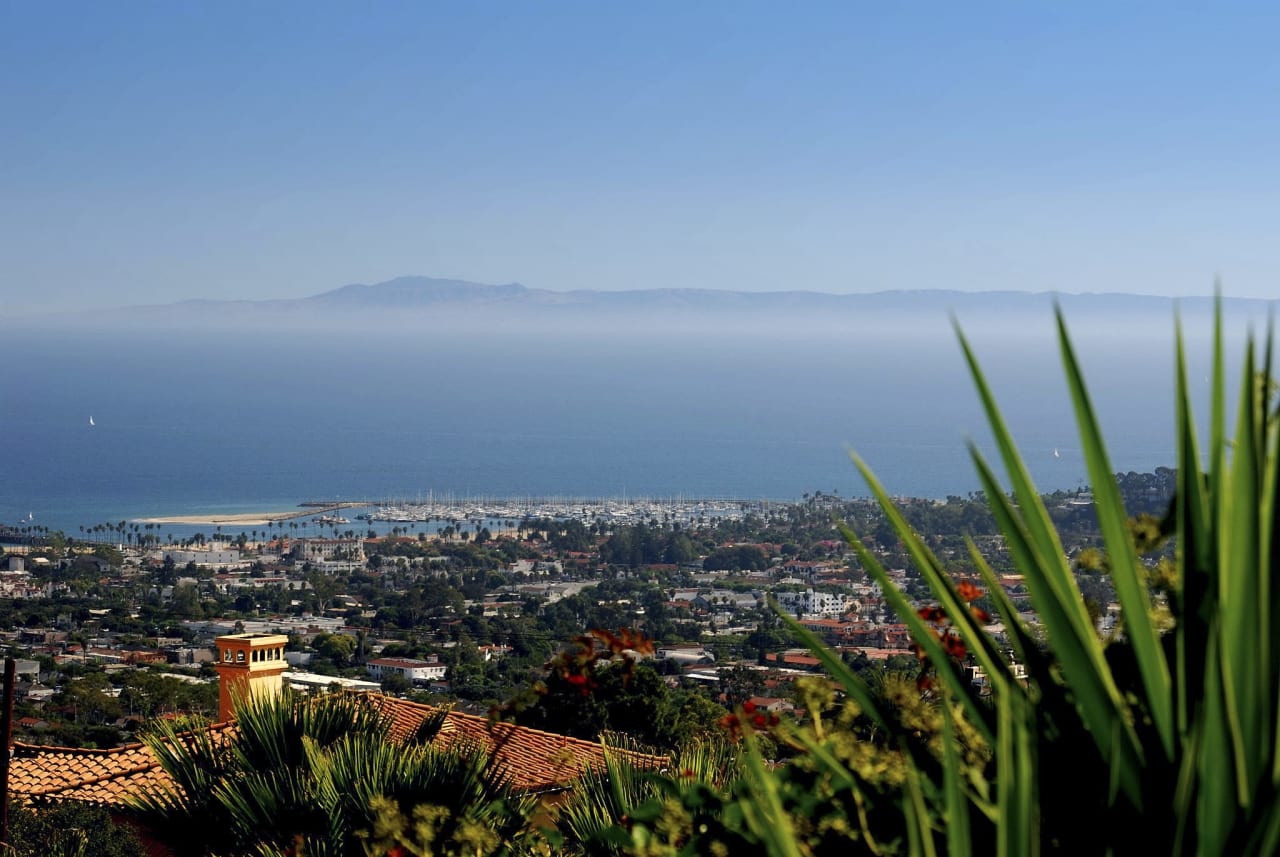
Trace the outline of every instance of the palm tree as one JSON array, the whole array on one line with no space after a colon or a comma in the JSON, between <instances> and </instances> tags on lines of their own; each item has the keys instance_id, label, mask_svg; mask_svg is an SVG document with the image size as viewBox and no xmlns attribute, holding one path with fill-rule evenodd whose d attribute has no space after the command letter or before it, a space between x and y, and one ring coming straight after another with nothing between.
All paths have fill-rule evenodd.
<instances>
[{"instance_id":1,"label":"palm tree","mask_svg":"<svg viewBox=\"0 0 1280 857\"><path fill-rule=\"evenodd\" d=\"M238 704L234 726L217 732L201 727L185 733L162 721L146 740L174 785L155 787L131 801L135 816L179 855L255 855L304 853L312 857L366 854L365 831L381 837L395 831L394 819L408 817L425 806L436 821L436 843L446 843L482 829L495 833L502 847L485 853L504 853L525 834L533 799L515 794L501 774L481 755L468 747L435 748L431 742L443 721L445 712L423 724L414 740L399 746L389 740L389 721L362 697L341 693L301 699L289 695L253 697Z\"/></svg>"}]
</instances>

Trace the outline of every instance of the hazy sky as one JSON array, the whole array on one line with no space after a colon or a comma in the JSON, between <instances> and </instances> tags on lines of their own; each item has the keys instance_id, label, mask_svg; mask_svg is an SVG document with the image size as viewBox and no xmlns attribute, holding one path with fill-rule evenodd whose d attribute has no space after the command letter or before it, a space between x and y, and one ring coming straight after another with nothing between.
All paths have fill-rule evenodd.
<instances>
[{"instance_id":1,"label":"hazy sky","mask_svg":"<svg viewBox=\"0 0 1280 857\"><path fill-rule=\"evenodd\" d=\"M910 3L640 3L33 2L0 0L0 310L161 302L191 297L291 297L409 273L560 289L670 287L860 291L906 288L1007 289L1205 294L1220 274L1230 295L1271 297L1280 292L1280 17L1276 4L1176 10L1166 3Z\"/></svg>"}]
</instances>

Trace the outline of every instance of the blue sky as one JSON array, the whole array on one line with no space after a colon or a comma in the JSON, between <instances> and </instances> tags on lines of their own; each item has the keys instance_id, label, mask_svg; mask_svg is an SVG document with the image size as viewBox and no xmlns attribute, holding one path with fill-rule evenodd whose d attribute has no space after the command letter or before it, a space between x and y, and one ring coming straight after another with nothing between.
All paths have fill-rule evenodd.
<instances>
[{"instance_id":1,"label":"blue sky","mask_svg":"<svg viewBox=\"0 0 1280 857\"><path fill-rule=\"evenodd\" d=\"M863 4L649 3L35 3L0 0L0 306L15 310L164 302L191 297L289 297L411 273L559 289L673 287L855 291L932 288L1206 294L1220 275L1229 295L1273 297L1280 285L1280 15L1273 6L1176 8L1168 4Z\"/></svg>"}]
</instances>

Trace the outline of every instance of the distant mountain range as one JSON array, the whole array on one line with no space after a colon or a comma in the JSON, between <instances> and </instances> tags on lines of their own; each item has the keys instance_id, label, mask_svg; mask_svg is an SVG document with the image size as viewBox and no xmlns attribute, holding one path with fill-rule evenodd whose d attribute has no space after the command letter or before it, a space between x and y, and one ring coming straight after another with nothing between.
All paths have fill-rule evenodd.
<instances>
[{"instance_id":1,"label":"distant mountain range","mask_svg":"<svg viewBox=\"0 0 1280 857\"><path fill-rule=\"evenodd\" d=\"M518 283L491 285L459 280L407 276L372 285L352 284L302 300L306 305L354 308L391 308L514 305L537 307L569 307L611 309L630 309L651 307L746 311L767 310L893 309L956 305L1042 308L1056 297L1047 293L1003 291L969 292L954 290L905 290L839 294L807 290L757 291L706 289L571 290L561 291L528 288ZM1056 295L1063 305L1103 303L1112 308L1152 309L1171 305L1172 299L1167 297L1097 293ZM1183 298L1181 305L1211 305L1212 298Z\"/></svg>"},{"instance_id":2,"label":"distant mountain range","mask_svg":"<svg viewBox=\"0 0 1280 857\"><path fill-rule=\"evenodd\" d=\"M352 284L301 299L199 300L61 316L72 323L194 326L337 325L352 327L411 324L472 322L553 325L559 320L571 325L651 324L656 320L695 328L713 319L723 325L746 324L848 323L853 318L867 324L874 320L932 319L943 323L952 312L968 321L1026 315L1046 321L1055 300L1073 317L1098 317L1114 323L1129 317L1170 319L1175 302L1172 298L1112 293L1060 294L1002 291L910 290L841 294L802 290L761 292L711 289L567 290L532 289L516 283L494 285L451 279L408 276L370 285ZM1249 316L1262 315L1275 303L1253 299L1226 299L1227 310ZM1213 307L1211 297L1181 298L1176 304L1185 315L1197 314Z\"/></svg>"}]
</instances>

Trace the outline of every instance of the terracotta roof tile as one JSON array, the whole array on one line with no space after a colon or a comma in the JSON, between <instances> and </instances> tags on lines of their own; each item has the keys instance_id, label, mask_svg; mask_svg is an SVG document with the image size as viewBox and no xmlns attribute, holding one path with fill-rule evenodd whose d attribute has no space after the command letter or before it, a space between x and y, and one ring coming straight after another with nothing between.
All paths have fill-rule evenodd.
<instances>
[{"instance_id":1,"label":"terracotta roof tile","mask_svg":"<svg viewBox=\"0 0 1280 857\"><path fill-rule=\"evenodd\" d=\"M15 744L10 770L10 793L34 799L73 800L104 804L118 804L125 795L152 784L168 783L170 778L160 769L154 754L143 745L135 744L109 750L87 750Z\"/></svg>"},{"instance_id":2,"label":"terracotta roof tile","mask_svg":"<svg viewBox=\"0 0 1280 857\"><path fill-rule=\"evenodd\" d=\"M600 743L593 742L448 710L434 744L447 747L462 742L491 754L515 787L520 790L541 791L564 785L587 769L603 767L604 749ZM440 712L441 708L373 693L370 698L391 720L391 736L396 741L408 741L428 717ZM656 768L666 763L666 757L627 752L639 764Z\"/></svg>"},{"instance_id":3,"label":"terracotta roof tile","mask_svg":"<svg viewBox=\"0 0 1280 857\"><path fill-rule=\"evenodd\" d=\"M10 772L10 794L30 800L73 800L106 805L121 805L127 796L154 787L173 786L152 751L141 743L105 750L94 750L15 743ZM490 754L517 790L542 791L562 786L584 771L604 765L604 750L600 744L448 710L434 743L445 748L462 742ZM440 712L441 708L371 693L366 698L389 719L392 741L408 741L427 718ZM629 753L638 764L657 767L667 762L665 757ZM228 729L231 724L217 724L211 729Z\"/></svg>"},{"instance_id":4,"label":"terracotta roof tile","mask_svg":"<svg viewBox=\"0 0 1280 857\"><path fill-rule=\"evenodd\" d=\"M172 779L164 772L154 754L146 745L139 743L104 750L35 745L14 742L10 769L10 794L33 800L73 800L106 805L120 805L126 796L151 787L172 786ZM222 723L209 727L220 732L230 729L232 724Z\"/></svg>"}]
</instances>

